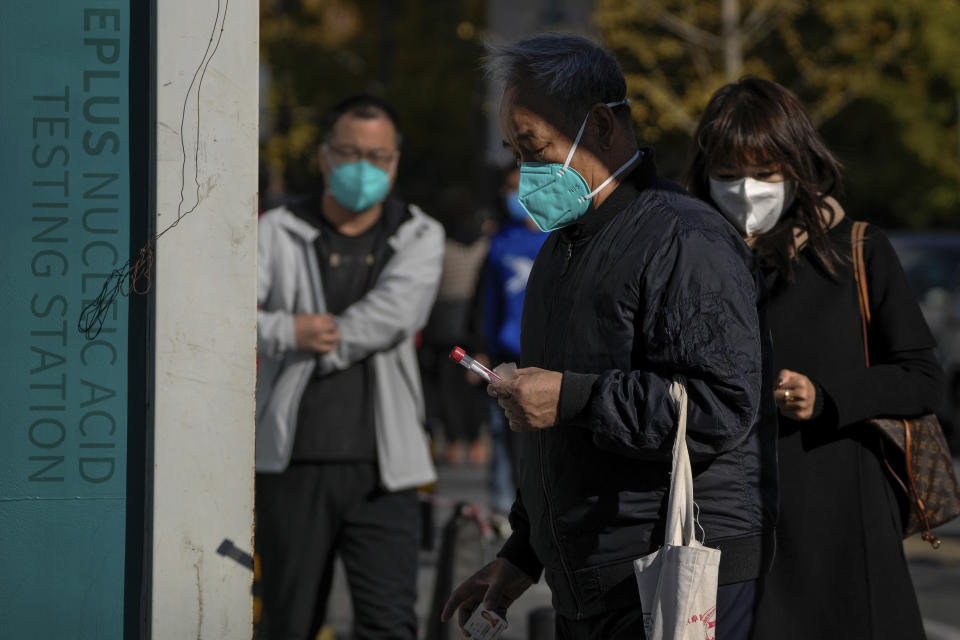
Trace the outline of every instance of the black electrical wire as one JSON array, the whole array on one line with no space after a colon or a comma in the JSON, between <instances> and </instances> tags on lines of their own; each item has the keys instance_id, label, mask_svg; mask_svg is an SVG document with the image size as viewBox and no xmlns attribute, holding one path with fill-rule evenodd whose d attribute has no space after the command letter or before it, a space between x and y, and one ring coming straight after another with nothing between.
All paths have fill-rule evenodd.
<instances>
[{"instance_id":1,"label":"black electrical wire","mask_svg":"<svg viewBox=\"0 0 960 640\"><path fill-rule=\"evenodd\" d=\"M201 126L200 115L200 106L202 85L208 66L219 48L223 35L229 0L217 0L217 11L209 40L201 62L196 69L184 99L181 116L180 138L182 155L180 195L176 219L151 239L132 257L123 265L113 270L105 282L98 296L81 310L77 328L88 340L95 340L101 332L109 310L118 294L128 296L132 294L145 295L152 291L153 247L157 240L177 225L187 215L196 210L201 202L199 176L199 143ZM196 100L196 138L193 151L194 167L194 180L196 187L196 202L184 212L187 155L184 131L190 97L194 85L197 85Z\"/></svg>"}]
</instances>

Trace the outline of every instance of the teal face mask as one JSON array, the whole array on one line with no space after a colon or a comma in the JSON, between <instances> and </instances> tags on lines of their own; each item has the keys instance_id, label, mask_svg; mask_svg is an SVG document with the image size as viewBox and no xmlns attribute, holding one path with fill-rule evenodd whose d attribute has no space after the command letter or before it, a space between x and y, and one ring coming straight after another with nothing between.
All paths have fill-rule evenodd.
<instances>
[{"instance_id":1,"label":"teal face mask","mask_svg":"<svg viewBox=\"0 0 960 640\"><path fill-rule=\"evenodd\" d=\"M581 126L564 164L535 162L525 162L521 164L518 198L523 207L542 231L552 231L572 224L588 211L591 199L633 163L640 155L639 151L594 190L590 191L586 182L580 174L569 166L583 133L589 117L588 113ZM610 108L629 103L629 99L607 104Z\"/></svg>"},{"instance_id":2,"label":"teal face mask","mask_svg":"<svg viewBox=\"0 0 960 640\"><path fill-rule=\"evenodd\" d=\"M385 199L390 189L390 176L387 171L364 160L342 164L334 168L330 175L330 189L336 201L344 207L354 212L361 212L369 209Z\"/></svg>"}]
</instances>

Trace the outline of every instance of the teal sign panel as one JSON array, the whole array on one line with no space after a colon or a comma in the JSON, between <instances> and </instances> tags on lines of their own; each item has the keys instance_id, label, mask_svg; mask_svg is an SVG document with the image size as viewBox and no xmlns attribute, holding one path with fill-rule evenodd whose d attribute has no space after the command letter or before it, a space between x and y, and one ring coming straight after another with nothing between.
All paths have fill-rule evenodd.
<instances>
[{"instance_id":1,"label":"teal sign panel","mask_svg":"<svg viewBox=\"0 0 960 640\"><path fill-rule=\"evenodd\" d=\"M72 638L111 639L123 636L125 549L128 331L127 298L120 297L109 309L101 335L89 341L76 330L82 306L96 297L109 273L130 256L129 81L129 5L127 0L3 0L0 4L0 161L4 199L0 240L0 326L4 344L0 381L0 601L2 637L38 640Z\"/></svg>"}]
</instances>

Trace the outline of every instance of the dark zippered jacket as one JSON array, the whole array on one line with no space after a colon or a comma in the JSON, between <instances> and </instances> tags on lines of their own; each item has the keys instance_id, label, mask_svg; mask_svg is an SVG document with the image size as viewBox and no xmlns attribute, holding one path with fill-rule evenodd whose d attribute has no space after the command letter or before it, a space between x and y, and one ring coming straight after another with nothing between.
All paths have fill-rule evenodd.
<instances>
[{"instance_id":1,"label":"dark zippered jacket","mask_svg":"<svg viewBox=\"0 0 960 640\"><path fill-rule=\"evenodd\" d=\"M570 618L586 618L639 602L631 561L660 547L663 543L669 474L676 415L667 391L672 378L684 381L689 393L687 441L694 473L694 494L705 544L721 549L720 584L757 579L770 563L776 509L776 421L769 338L762 309L763 282L748 247L720 214L676 185L657 176L652 149L645 149L642 162L597 210L591 210L580 223L551 234L535 260L524 302L521 365L563 372L558 426L521 435L520 488L510 519L514 532L499 553L536 579L543 569L558 613Z\"/></svg>"}]
</instances>

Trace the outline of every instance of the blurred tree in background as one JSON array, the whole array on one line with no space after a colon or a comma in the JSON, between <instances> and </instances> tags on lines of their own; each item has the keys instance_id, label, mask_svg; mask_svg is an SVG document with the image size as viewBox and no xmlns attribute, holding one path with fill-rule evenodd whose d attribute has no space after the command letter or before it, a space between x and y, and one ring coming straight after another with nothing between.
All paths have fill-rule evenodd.
<instances>
[{"instance_id":1,"label":"blurred tree in background","mask_svg":"<svg viewBox=\"0 0 960 640\"><path fill-rule=\"evenodd\" d=\"M405 197L431 211L440 187L458 184L472 190L482 174L484 121L481 109L485 90L479 61L482 49L478 40L486 19L484 0L450 0L430 3L414 0L261 0L261 55L269 75L266 130L262 146L262 165L276 184L282 182L287 193L302 194L316 191L320 181L317 158L320 119L326 110L348 95L367 93L388 100L399 113L404 136L399 183Z\"/></svg>"},{"instance_id":2,"label":"blurred tree in background","mask_svg":"<svg viewBox=\"0 0 960 640\"><path fill-rule=\"evenodd\" d=\"M746 74L773 79L794 91L801 98L829 143L847 167L847 209L853 216L886 225L911 227L960 224L960 36L960 0L643 0L597 0L595 22L607 46L615 53L623 66L640 139L656 143L661 166L665 174L679 178L692 131L711 94L722 85Z\"/></svg>"}]
</instances>

